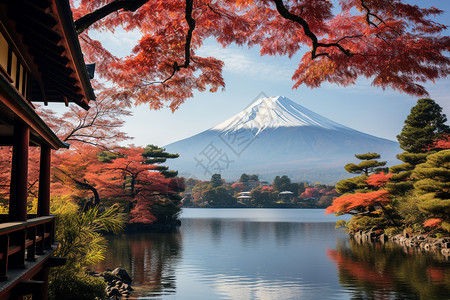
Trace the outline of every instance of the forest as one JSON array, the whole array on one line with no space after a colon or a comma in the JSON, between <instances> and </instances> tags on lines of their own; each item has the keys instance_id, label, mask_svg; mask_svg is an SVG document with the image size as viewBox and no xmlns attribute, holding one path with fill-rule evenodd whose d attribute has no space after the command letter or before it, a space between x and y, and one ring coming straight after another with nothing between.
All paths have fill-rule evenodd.
<instances>
[{"instance_id":1,"label":"forest","mask_svg":"<svg viewBox=\"0 0 450 300\"><path fill-rule=\"evenodd\" d=\"M183 207L212 208L324 208L330 205L334 197L338 196L334 186L326 185L318 183L312 184L305 182L293 183L287 175L277 176L270 183L259 179L258 174L244 174L235 182L227 182L221 178L221 174L214 174L209 181L204 181L191 179L187 179L185 183L186 188L183 194Z\"/></svg>"}]
</instances>

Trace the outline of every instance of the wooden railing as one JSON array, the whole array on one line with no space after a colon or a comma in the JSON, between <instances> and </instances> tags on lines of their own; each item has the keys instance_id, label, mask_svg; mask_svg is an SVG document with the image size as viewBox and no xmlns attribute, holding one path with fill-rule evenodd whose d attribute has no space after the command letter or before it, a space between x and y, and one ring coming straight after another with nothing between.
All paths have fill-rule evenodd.
<instances>
[{"instance_id":1,"label":"wooden railing","mask_svg":"<svg viewBox=\"0 0 450 300\"><path fill-rule=\"evenodd\" d=\"M55 237L55 216L36 217L32 215L28 215L29 220L21 222L8 222L0 223L0 281L4 281L8 279L8 270L12 269L25 268L25 261L36 261L36 255L45 254L45 250L51 250ZM0 214L0 222L7 220L7 216Z\"/></svg>"}]
</instances>

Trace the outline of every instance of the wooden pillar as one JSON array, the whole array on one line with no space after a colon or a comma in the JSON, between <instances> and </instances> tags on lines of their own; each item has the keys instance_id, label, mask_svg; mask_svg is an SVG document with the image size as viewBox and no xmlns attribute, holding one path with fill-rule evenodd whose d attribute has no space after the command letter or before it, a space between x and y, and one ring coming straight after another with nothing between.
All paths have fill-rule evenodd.
<instances>
[{"instance_id":1,"label":"wooden pillar","mask_svg":"<svg viewBox=\"0 0 450 300\"><path fill-rule=\"evenodd\" d=\"M40 289L32 294L32 299L35 300L47 300L48 292L48 282L49 272L49 268L44 267L35 277L35 281L36 280L42 281L42 285Z\"/></svg>"},{"instance_id":2,"label":"wooden pillar","mask_svg":"<svg viewBox=\"0 0 450 300\"><path fill-rule=\"evenodd\" d=\"M40 163L39 184L38 201L37 216L49 216L50 212L50 176L51 154L51 150L49 146L43 145L42 147L41 145Z\"/></svg>"},{"instance_id":3,"label":"wooden pillar","mask_svg":"<svg viewBox=\"0 0 450 300\"><path fill-rule=\"evenodd\" d=\"M13 151L12 157L11 174L9 210L9 221L27 221L27 199L28 177L29 134L30 130L26 125L15 119L14 124Z\"/></svg>"}]
</instances>

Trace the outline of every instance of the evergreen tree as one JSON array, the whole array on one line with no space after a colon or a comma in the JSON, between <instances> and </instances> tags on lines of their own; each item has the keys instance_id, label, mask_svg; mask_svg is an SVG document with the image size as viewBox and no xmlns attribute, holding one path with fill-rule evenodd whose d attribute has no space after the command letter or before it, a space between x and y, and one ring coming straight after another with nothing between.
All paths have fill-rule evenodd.
<instances>
[{"instance_id":1,"label":"evergreen tree","mask_svg":"<svg viewBox=\"0 0 450 300\"><path fill-rule=\"evenodd\" d=\"M416 105L412 108L410 113L405 121L405 124L401 132L397 137L401 148L405 151L411 153L416 153L427 152L426 148L433 143L433 141L440 138L444 133L450 133L450 128L445 123L447 120L446 115L442 113L442 108L434 101L430 99L419 99Z\"/></svg>"},{"instance_id":2,"label":"evergreen tree","mask_svg":"<svg viewBox=\"0 0 450 300\"><path fill-rule=\"evenodd\" d=\"M358 164L351 163L347 164L344 168L348 173L357 174L362 174L359 176L347 179L343 179L336 184L336 189L338 193L342 194L350 192L354 192L365 189L367 187L367 183L365 181L370 174L386 171L387 168L382 168L386 165L386 161L377 161L381 156L377 153L367 153L363 154L355 154L355 157L363 161Z\"/></svg>"},{"instance_id":3,"label":"evergreen tree","mask_svg":"<svg viewBox=\"0 0 450 300\"><path fill-rule=\"evenodd\" d=\"M419 201L417 205L420 211L424 212L430 218L437 218L442 219L441 227L450 233L450 150L444 150L428 156L426 162L421 164L417 165L412 174L412 177L417 180L414 184L415 191Z\"/></svg>"},{"instance_id":4,"label":"evergreen tree","mask_svg":"<svg viewBox=\"0 0 450 300\"><path fill-rule=\"evenodd\" d=\"M167 159L171 159L178 158L180 154L172 154L165 151L165 148L161 148L155 145L148 145L144 148L143 155L145 159L145 164L159 164L166 163ZM167 178L172 178L177 176L179 172L170 170L168 167L159 165L156 169L163 175Z\"/></svg>"},{"instance_id":5,"label":"evergreen tree","mask_svg":"<svg viewBox=\"0 0 450 300\"><path fill-rule=\"evenodd\" d=\"M211 183L211 187L214 188L218 187L223 185L223 181L220 174L213 174L210 181Z\"/></svg>"},{"instance_id":6,"label":"evergreen tree","mask_svg":"<svg viewBox=\"0 0 450 300\"><path fill-rule=\"evenodd\" d=\"M414 183L411 178L411 174L416 166L425 162L430 153L428 149L433 143L444 135L450 132L450 128L444 124L447 120L445 114L442 114L442 108L434 101L430 99L419 99L416 105L411 109L401 133L397 137L401 148L405 151L396 157L405 163L397 165L390 168L390 172L394 174L386 187L392 194L403 195L410 191L414 188Z\"/></svg>"},{"instance_id":7,"label":"evergreen tree","mask_svg":"<svg viewBox=\"0 0 450 300\"><path fill-rule=\"evenodd\" d=\"M357 165L353 163L346 164L344 168L348 173L359 174L363 174L367 176L373 173L381 172L382 171L386 171L386 168L379 168L385 166L386 161L377 161L381 156L377 153L366 153L364 154L355 154L355 157L363 161Z\"/></svg>"}]
</instances>

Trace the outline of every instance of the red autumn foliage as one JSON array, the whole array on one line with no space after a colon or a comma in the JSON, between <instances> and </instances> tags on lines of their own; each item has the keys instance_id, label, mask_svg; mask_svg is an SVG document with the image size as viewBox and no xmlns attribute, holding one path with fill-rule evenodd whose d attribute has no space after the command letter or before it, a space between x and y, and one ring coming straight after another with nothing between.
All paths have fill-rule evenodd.
<instances>
[{"instance_id":1,"label":"red autumn foliage","mask_svg":"<svg viewBox=\"0 0 450 300\"><path fill-rule=\"evenodd\" d=\"M240 192L244 191L249 188L243 186L245 185L241 182L236 182L231 185L231 188L235 191Z\"/></svg>"},{"instance_id":2,"label":"red autumn foliage","mask_svg":"<svg viewBox=\"0 0 450 300\"><path fill-rule=\"evenodd\" d=\"M372 191L374 192L351 194L345 195L334 199L332 205L326 208L326 214L335 213L347 213L353 210L362 210L375 205L383 205L392 201L388 197L390 193L385 190Z\"/></svg>"},{"instance_id":3,"label":"red autumn foliage","mask_svg":"<svg viewBox=\"0 0 450 300\"><path fill-rule=\"evenodd\" d=\"M429 146L424 150L439 150L450 149L450 134L445 134L443 137L435 141Z\"/></svg>"},{"instance_id":4,"label":"red autumn foliage","mask_svg":"<svg viewBox=\"0 0 450 300\"><path fill-rule=\"evenodd\" d=\"M430 266L428 267L427 267L426 271L430 278L433 282L440 282L444 283L446 278L446 276L444 268L440 267L442 268Z\"/></svg>"},{"instance_id":5,"label":"red autumn foliage","mask_svg":"<svg viewBox=\"0 0 450 300\"><path fill-rule=\"evenodd\" d=\"M423 222L424 227L429 227L431 229L438 228L443 220L439 218L430 218Z\"/></svg>"},{"instance_id":6,"label":"red autumn foliage","mask_svg":"<svg viewBox=\"0 0 450 300\"><path fill-rule=\"evenodd\" d=\"M389 180L392 176L394 174L387 173L389 174L384 174L384 172L380 172L382 173L373 174L368 177L365 181L371 186L376 187L381 187L385 185Z\"/></svg>"},{"instance_id":7,"label":"red autumn foliage","mask_svg":"<svg viewBox=\"0 0 450 300\"><path fill-rule=\"evenodd\" d=\"M274 188L270 186L264 186L261 188L261 192L266 193L275 191L274 190Z\"/></svg>"},{"instance_id":8,"label":"red autumn foliage","mask_svg":"<svg viewBox=\"0 0 450 300\"><path fill-rule=\"evenodd\" d=\"M258 1L242 0L217 2L184 0L125 1L102 0L96 1L82 0L72 2L74 16L83 48L87 61L97 62L97 74L113 83L112 89L117 100L127 101L133 98L137 104L148 103L151 108L158 109L167 103L173 111L197 90L214 92L225 86L222 76L223 62L213 57L198 56L198 51L206 39L214 39L224 47L234 43L238 45L259 46L261 55L287 55L291 57L301 51L304 45L311 50L305 53L293 75L294 88L304 85L314 88L327 81L345 86L354 84L360 76L372 80L372 85L383 88L392 88L409 94L422 96L428 94L421 83L446 77L449 73L449 59L445 54L448 49L449 38L443 33L447 26L432 21L433 17L443 12L436 8L421 8L402 0L378 1L343 0L335 4L328 0L304 1ZM122 58L116 57L98 41L93 39L92 30L113 32L119 28L136 35L136 43L130 55ZM98 14L102 8L111 4L123 6L105 15ZM82 17L91 13L92 21ZM134 3L140 3L135 7L130 7Z\"/></svg>"},{"instance_id":9,"label":"red autumn foliage","mask_svg":"<svg viewBox=\"0 0 450 300\"><path fill-rule=\"evenodd\" d=\"M340 271L342 271L353 277L355 279L361 282L369 283L372 285L378 286L380 288L385 288L391 286L393 281L392 277L389 273L379 272L375 269L373 265L367 262L361 260L357 260L340 252L336 250L326 249L327 257L335 261Z\"/></svg>"},{"instance_id":10,"label":"red autumn foliage","mask_svg":"<svg viewBox=\"0 0 450 300\"><path fill-rule=\"evenodd\" d=\"M304 192L299 196L302 198L311 198L318 197L320 194L318 189L316 188L306 188Z\"/></svg>"}]
</instances>

